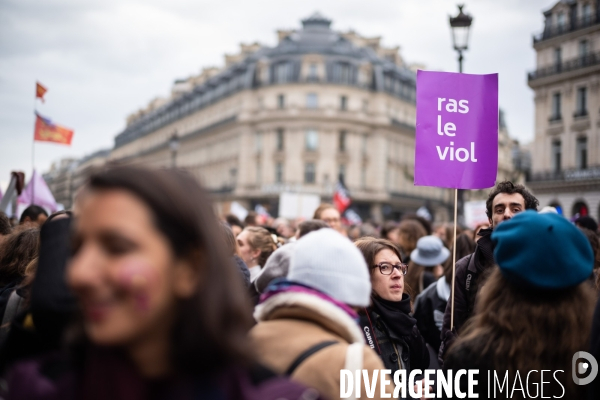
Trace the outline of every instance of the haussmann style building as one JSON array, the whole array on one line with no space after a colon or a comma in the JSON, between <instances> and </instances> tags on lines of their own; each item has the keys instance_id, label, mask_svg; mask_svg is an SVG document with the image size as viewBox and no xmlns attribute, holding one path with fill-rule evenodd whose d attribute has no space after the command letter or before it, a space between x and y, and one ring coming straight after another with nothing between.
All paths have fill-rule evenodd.
<instances>
[{"instance_id":1,"label":"haussmann style building","mask_svg":"<svg viewBox=\"0 0 600 400\"><path fill-rule=\"evenodd\" d=\"M402 212L413 211L427 202L440 219L448 219L451 197L446 189L413 186L416 74L400 57L398 48L384 48L378 38L364 38L353 32L342 33L332 30L330 20L316 14L304 20L300 30L278 31L279 43L273 48L257 45L242 45L240 54L226 56L224 69L206 69L198 76L176 81L170 100L154 100L147 108L131 116L125 129L116 138L110 160L155 166L175 165L189 170L202 181L226 212L228 202L235 200L251 208L262 203L272 214L276 213L281 192L317 193L324 200L330 199L339 175L343 177L360 216L379 219L398 217Z\"/></svg>"},{"instance_id":2,"label":"haussmann style building","mask_svg":"<svg viewBox=\"0 0 600 400\"><path fill-rule=\"evenodd\" d=\"M529 86L535 91L535 137L532 147L532 173L528 184L540 201L541 206L554 206L566 216L588 215L600 220L600 10L598 1L566 1L562 0L544 13L545 21L543 32L532 39L537 58L537 69L528 75Z\"/></svg>"},{"instance_id":3,"label":"haussmann style building","mask_svg":"<svg viewBox=\"0 0 600 400\"><path fill-rule=\"evenodd\" d=\"M303 20L300 30L278 30L278 43L274 48L256 44L242 44L239 54L226 55L223 68L206 68L198 75L176 81L168 98L155 98L145 108L130 115L124 130L116 136L114 148L100 158L93 157L76 170L76 183L89 174L89 164L96 168L99 162L137 164L155 167L174 166L188 170L201 181L214 197L219 214L228 213L234 200L250 210L261 204L273 215L277 217L281 193L317 194L323 201L330 201L340 175L350 192L355 210L363 217L378 220L395 219L424 205L433 213L436 221L451 220L453 208L453 192L447 189L413 186L414 172L416 66L407 64L399 54L399 47L382 47L380 37L366 38L353 31L338 32L331 29L331 21L317 13ZM501 117L499 140L499 180L515 177L511 159L512 143ZM464 200L485 198L488 191L471 191Z\"/></svg>"}]
</instances>

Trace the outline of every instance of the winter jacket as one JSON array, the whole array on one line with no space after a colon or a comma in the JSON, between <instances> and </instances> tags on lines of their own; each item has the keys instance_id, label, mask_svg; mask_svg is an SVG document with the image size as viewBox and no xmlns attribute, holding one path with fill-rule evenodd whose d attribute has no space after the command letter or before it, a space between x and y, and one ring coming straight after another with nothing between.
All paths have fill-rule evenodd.
<instances>
[{"instance_id":1,"label":"winter jacket","mask_svg":"<svg viewBox=\"0 0 600 400\"><path fill-rule=\"evenodd\" d=\"M300 400L322 398L315 391L276 375L263 367L256 365L249 368L231 367L214 375L191 378L180 375L162 379L146 379L140 376L125 356L109 349L94 348L87 353L83 368L75 368L61 353L54 353L45 357L16 364L8 376L8 400L146 400L150 399L189 400L203 399L210 400L275 400L279 399Z\"/></svg>"},{"instance_id":2,"label":"winter jacket","mask_svg":"<svg viewBox=\"0 0 600 400\"><path fill-rule=\"evenodd\" d=\"M441 363L447 349L453 343L465 322L473 315L476 296L483 280L487 277L489 272L494 265L493 251L494 247L491 238L492 229L483 229L478 233L481 237L478 242L474 253L457 261L455 268L456 272L455 281L454 306L454 330L451 330L451 312L452 302L448 301L445 312L444 317L441 336L442 344L439 351L439 358Z\"/></svg>"},{"instance_id":3,"label":"winter jacket","mask_svg":"<svg viewBox=\"0 0 600 400\"><path fill-rule=\"evenodd\" d=\"M535 372L528 378L529 371L519 371L519 377L509 376L502 392L500 389L507 370L494 367L494 357L490 351L484 352L485 345L489 342L489 338L479 336L476 340L458 344L449 349L443 368L446 373L450 370L455 371L462 369L467 370L480 370L475 378L478 382L474 387L474 393L478 395L480 399L494 398L499 399L519 399L542 398L540 388L542 380L541 376ZM546 372L543 377L543 398L557 398L573 400L579 400L583 398L585 387L573 385L571 374L561 373L554 375L555 369L550 372ZM464 374L460 380L460 391L468 394L468 377ZM550 368L541 361L536 371L547 370ZM529 394L521 392L520 388L529 390ZM571 360L565 360L566 366ZM560 381L559 385L554 377ZM450 396L441 398L454 398ZM496 392L494 396L494 384ZM488 387L490 392L488 397Z\"/></svg>"},{"instance_id":4,"label":"winter jacket","mask_svg":"<svg viewBox=\"0 0 600 400\"><path fill-rule=\"evenodd\" d=\"M332 341L337 343L320 350L304 360L291 375L291 379L316 389L325 397L331 399L340 399L340 370L345 368L348 349L350 344L361 344L363 349L362 354L362 369L369 370L372 377L372 370L385 368L375 352L365 345L361 329L353 318L342 309L328 301L308 293L284 292L267 299L256 307L254 316L258 323L249 333L260 362L277 373L284 374L299 356L312 347L320 343ZM379 399L381 394L378 379L373 398ZM363 382L361 393L364 398L366 392ZM390 384L388 394L394 390Z\"/></svg>"},{"instance_id":5,"label":"winter jacket","mask_svg":"<svg viewBox=\"0 0 600 400\"><path fill-rule=\"evenodd\" d=\"M414 306L414 317L417 321L417 326L421 334L425 340L435 351L436 356L441 344L441 330L446 306L451 293L450 286L446 281L445 277L443 276L428 287L416 298Z\"/></svg>"},{"instance_id":6,"label":"winter jacket","mask_svg":"<svg viewBox=\"0 0 600 400\"><path fill-rule=\"evenodd\" d=\"M398 303L372 297L373 304L365 309L360 315L360 324L367 343L374 351L378 353L386 368L392 370L392 375L396 370L405 369L408 376L413 369L426 369L429 364L429 353L426 347L425 342L417 327L415 319L410 316L410 298L409 294L403 294L403 299Z\"/></svg>"}]
</instances>

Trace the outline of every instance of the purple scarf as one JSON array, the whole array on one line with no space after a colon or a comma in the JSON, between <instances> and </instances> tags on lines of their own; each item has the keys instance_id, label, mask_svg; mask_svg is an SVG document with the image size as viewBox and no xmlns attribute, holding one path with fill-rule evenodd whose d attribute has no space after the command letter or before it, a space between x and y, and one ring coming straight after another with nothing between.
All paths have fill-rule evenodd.
<instances>
[{"instance_id":1,"label":"purple scarf","mask_svg":"<svg viewBox=\"0 0 600 400\"><path fill-rule=\"evenodd\" d=\"M358 314L349 306L332 298L329 296L317 290L303 284L283 279L277 279L270 284L260 298L259 304L263 303L272 297L282 293L286 293L290 292L310 294L328 302L333 304L347 313L352 318L358 322Z\"/></svg>"}]
</instances>

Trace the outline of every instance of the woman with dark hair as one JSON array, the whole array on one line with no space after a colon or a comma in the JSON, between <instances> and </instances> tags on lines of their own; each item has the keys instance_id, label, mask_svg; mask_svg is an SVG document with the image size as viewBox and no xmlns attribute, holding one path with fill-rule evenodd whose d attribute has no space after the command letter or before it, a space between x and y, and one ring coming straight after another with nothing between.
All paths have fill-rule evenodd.
<instances>
[{"instance_id":1,"label":"woman with dark hair","mask_svg":"<svg viewBox=\"0 0 600 400\"><path fill-rule=\"evenodd\" d=\"M367 343L379 354L386 368L394 372L401 369L405 369L408 375L412 369L426 369L429 364L429 354L424 341L416 325L416 321L411 315L411 300L404 279L408 267L402 261L398 247L388 240L366 237L356 241L355 244L361 252L369 268L372 287L371 305L361 310L360 317L360 323Z\"/></svg>"},{"instance_id":2,"label":"woman with dark hair","mask_svg":"<svg viewBox=\"0 0 600 400\"><path fill-rule=\"evenodd\" d=\"M508 377L508 389L496 394L494 398L523 398L526 392L532 399L543 384L543 394L549 398L582 399L584 386L577 386L573 381L574 353L588 349L595 296L592 289L586 281L591 274L594 261L592 250L585 236L564 217L554 214L539 214L534 211L524 211L494 228L491 238L495 245L494 254L498 267L493 269L481 290L475 308L475 314L463 329L460 336L448 351L444 364L446 370L479 369L478 382L473 391L481 397L488 395L488 375L491 380L495 374L502 380ZM467 388L467 380L461 380L461 389Z\"/></svg>"},{"instance_id":3,"label":"woman with dark hair","mask_svg":"<svg viewBox=\"0 0 600 400\"><path fill-rule=\"evenodd\" d=\"M305 390L255 368L247 337L251 321L244 289L219 232L219 227L208 198L195 180L188 174L175 170L152 170L129 167L120 167L108 170L92 177L78 207L79 213L74 227L73 254L67 272L67 282L77 298L82 312L82 330L72 364L65 366L64 357L57 356L16 364L9 377L9 398L28 399L67 398L104 399L189 398L256 399L300 396Z\"/></svg>"},{"instance_id":4,"label":"woman with dark hair","mask_svg":"<svg viewBox=\"0 0 600 400\"><path fill-rule=\"evenodd\" d=\"M0 248L0 321L2 321L7 305L11 296L21 284L26 275L27 266L38 257L39 249L39 228L34 228L18 229L6 237Z\"/></svg>"},{"instance_id":5,"label":"woman with dark hair","mask_svg":"<svg viewBox=\"0 0 600 400\"><path fill-rule=\"evenodd\" d=\"M408 219L400 222L398 226L398 245L402 254L402 258L407 265L410 261L410 255L413 250L416 249L417 241L422 237L427 235L426 231L418 221L412 219Z\"/></svg>"}]
</instances>

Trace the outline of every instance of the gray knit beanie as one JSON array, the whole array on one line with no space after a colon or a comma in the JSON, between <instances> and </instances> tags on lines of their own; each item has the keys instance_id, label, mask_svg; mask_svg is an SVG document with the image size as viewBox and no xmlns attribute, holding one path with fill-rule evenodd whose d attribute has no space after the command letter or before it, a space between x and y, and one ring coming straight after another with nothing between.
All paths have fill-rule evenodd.
<instances>
[{"instance_id":1,"label":"gray knit beanie","mask_svg":"<svg viewBox=\"0 0 600 400\"><path fill-rule=\"evenodd\" d=\"M296 242L292 242L284 245L273 252L267 260L264 267L256 278L254 282L255 287L259 293L263 293L271 281L277 278L287 277L292 257L294 253Z\"/></svg>"},{"instance_id":2,"label":"gray knit beanie","mask_svg":"<svg viewBox=\"0 0 600 400\"><path fill-rule=\"evenodd\" d=\"M332 229L323 229L309 233L297 242L288 275L288 279L308 286L318 290L338 301L353 306L367 307L370 301L371 283L367 265L361 252L350 240Z\"/></svg>"}]
</instances>

